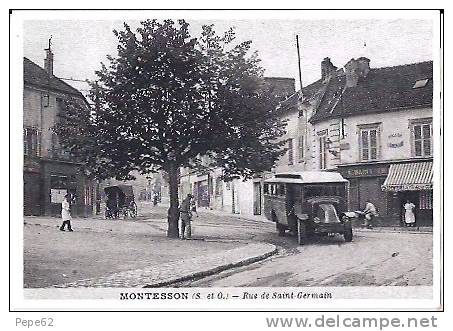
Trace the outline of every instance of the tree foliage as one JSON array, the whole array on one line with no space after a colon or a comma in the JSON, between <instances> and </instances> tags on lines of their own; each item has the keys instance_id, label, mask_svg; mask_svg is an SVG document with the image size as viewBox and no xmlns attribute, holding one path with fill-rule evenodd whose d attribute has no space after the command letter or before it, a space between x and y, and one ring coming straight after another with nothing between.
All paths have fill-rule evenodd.
<instances>
[{"instance_id":1,"label":"tree foliage","mask_svg":"<svg viewBox=\"0 0 453 331\"><path fill-rule=\"evenodd\" d=\"M220 36L216 34L212 25L205 26L199 39L191 37L188 24L185 20L171 21L146 20L142 22L135 32L126 23L122 31L113 31L118 40L117 56L108 56L108 64L101 64L100 70L96 71L97 79L91 83L90 98L94 104L90 110L83 109L75 103L68 101L59 129L63 144L75 155L85 161L92 175L101 178L114 177L125 180L133 170L143 173L164 169L169 175L171 200L169 224L173 226L172 237L177 229L177 180L179 167L197 167L197 156L210 155L214 166L223 167L225 177L242 176L247 179L256 172L269 170L284 151L280 138L284 132L284 124L276 114L278 101L269 85L265 82L257 53L250 54L251 41L235 44L235 33L232 28Z\"/></svg>"}]
</instances>

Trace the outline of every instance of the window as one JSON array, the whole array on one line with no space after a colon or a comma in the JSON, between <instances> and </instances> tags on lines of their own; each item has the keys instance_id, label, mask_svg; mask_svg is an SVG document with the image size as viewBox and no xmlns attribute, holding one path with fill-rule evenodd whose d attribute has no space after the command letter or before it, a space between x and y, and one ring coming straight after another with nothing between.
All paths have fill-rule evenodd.
<instances>
[{"instance_id":1,"label":"window","mask_svg":"<svg viewBox=\"0 0 453 331\"><path fill-rule=\"evenodd\" d=\"M360 160L363 161L377 160L379 156L379 127L366 127L364 128L360 128L360 139L359 143L360 149Z\"/></svg>"},{"instance_id":2,"label":"window","mask_svg":"<svg viewBox=\"0 0 453 331\"><path fill-rule=\"evenodd\" d=\"M298 141L298 154L299 162L303 162L304 158L304 138L303 136L299 136Z\"/></svg>"},{"instance_id":3,"label":"window","mask_svg":"<svg viewBox=\"0 0 453 331\"><path fill-rule=\"evenodd\" d=\"M44 94L46 95L43 95L42 100L43 107L49 107L50 103L50 98L48 94Z\"/></svg>"},{"instance_id":4,"label":"window","mask_svg":"<svg viewBox=\"0 0 453 331\"><path fill-rule=\"evenodd\" d=\"M326 168L327 158L326 139L326 136L324 135L322 136L320 136L318 140L319 142L319 169L324 169Z\"/></svg>"},{"instance_id":5,"label":"window","mask_svg":"<svg viewBox=\"0 0 453 331\"><path fill-rule=\"evenodd\" d=\"M286 195L285 194L285 185L283 184L278 184L277 189L277 195L282 196Z\"/></svg>"},{"instance_id":6,"label":"window","mask_svg":"<svg viewBox=\"0 0 453 331\"><path fill-rule=\"evenodd\" d=\"M41 155L41 133L38 129L34 128L24 128L23 135L25 136L23 137L24 143L24 155L31 156L35 156L40 157Z\"/></svg>"},{"instance_id":7,"label":"window","mask_svg":"<svg viewBox=\"0 0 453 331\"><path fill-rule=\"evenodd\" d=\"M427 85L428 81L428 79L420 79L422 80L417 80L413 86L412 88L414 89L419 88L425 87Z\"/></svg>"},{"instance_id":8,"label":"window","mask_svg":"<svg viewBox=\"0 0 453 331\"><path fill-rule=\"evenodd\" d=\"M418 122L412 124L412 137L413 145L412 149L413 153L413 156L420 157L432 156L432 122L430 121Z\"/></svg>"},{"instance_id":9,"label":"window","mask_svg":"<svg viewBox=\"0 0 453 331\"><path fill-rule=\"evenodd\" d=\"M293 165L293 139L291 138L292 139L288 139L288 165Z\"/></svg>"}]
</instances>

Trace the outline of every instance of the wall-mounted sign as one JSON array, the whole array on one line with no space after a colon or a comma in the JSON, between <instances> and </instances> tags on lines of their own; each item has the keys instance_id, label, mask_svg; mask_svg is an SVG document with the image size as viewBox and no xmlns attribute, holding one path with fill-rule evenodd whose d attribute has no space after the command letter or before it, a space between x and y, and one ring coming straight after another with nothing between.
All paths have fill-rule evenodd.
<instances>
[{"instance_id":1,"label":"wall-mounted sign","mask_svg":"<svg viewBox=\"0 0 453 331\"><path fill-rule=\"evenodd\" d=\"M66 195L67 191L66 189L51 189L51 203L62 203L63 200L65 195Z\"/></svg>"},{"instance_id":2,"label":"wall-mounted sign","mask_svg":"<svg viewBox=\"0 0 453 331\"><path fill-rule=\"evenodd\" d=\"M340 143L340 150L349 150L350 148L350 144L348 143Z\"/></svg>"},{"instance_id":3,"label":"wall-mounted sign","mask_svg":"<svg viewBox=\"0 0 453 331\"><path fill-rule=\"evenodd\" d=\"M398 148L403 146L405 144L403 143L405 142L401 141L397 143L388 143L388 147L391 148Z\"/></svg>"},{"instance_id":4,"label":"wall-mounted sign","mask_svg":"<svg viewBox=\"0 0 453 331\"><path fill-rule=\"evenodd\" d=\"M388 136L389 139L396 138L401 138L402 136L402 134L400 133L393 133L389 135Z\"/></svg>"},{"instance_id":5,"label":"wall-mounted sign","mask_svg":"<svg viewBox=\"0 0 453 331\"><path fill-rule=\"evenodd\" d=\"M389 134L388 137L389 141L387 145L390 148L398 148L403 146L404 145L404 141L402 139L402 134L398 132L394 132L396 133Z\"/></svg>"},{"instance_id":6,"label":"wall-mounted sign","mask_svg":"<svg viewBox=\"0 0 453 331\"><path fill-rule=\"evenodd\" d=\"M328 129L323 129L325 130L318 131L317 134L319 136L327 135L328 133Z\"/></svg>"}]
</instances>

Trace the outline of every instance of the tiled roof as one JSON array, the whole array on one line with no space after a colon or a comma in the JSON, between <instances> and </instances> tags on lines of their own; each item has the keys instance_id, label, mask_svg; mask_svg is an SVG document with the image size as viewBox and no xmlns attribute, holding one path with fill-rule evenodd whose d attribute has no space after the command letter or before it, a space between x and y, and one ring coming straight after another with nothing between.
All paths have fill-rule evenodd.
<instances>
[{"instance_id":1,"label":"tiled roof","mask_svg":"<svg viewBox=\"0 0 453 331\"><path fill-rule=\"evenodd\" d=\"M44 69L27 58L24 57L24 83L27 84L32 85L43 88L60 92L77 96L84 98L82 94L76 89L71 86L60 79L54 76L49 75L45 69Z\"/></svg>"},{"instance_id":2,"label":"tiled roof","mask_svg":"<svg viewBox=\"0 0 453 331\"><path fill-rule=\"evenodd\" d=\"M303 91L302 89L304 99L310 99L316 95L318 93L319 93L324 85L321 79L318 80L303 88ZM282 112L284 112L291 109L297 109L297 104L299 99L299 95L300 91L297 91L286 99L280 103L280 108Z\"/></svg>"},{"instance_id":3,"label":"tiled roof","mask_svg":"<svg viewBox=\"0 0 453 331\"><path fill-rule=\"evenodd\" d=\"M366 78L359 79L357 86L345 88L346 78L344 74L331 79L328 85L324 95L315 113L309 121L314 122L333 117L347 116L371 112L385 112L408 108L428 107L432 106L433 98L433 61L419 63L397 66L371 69ZM428 79L426 86L413 89L416 80Z\"/></svg>"}]
</instances>

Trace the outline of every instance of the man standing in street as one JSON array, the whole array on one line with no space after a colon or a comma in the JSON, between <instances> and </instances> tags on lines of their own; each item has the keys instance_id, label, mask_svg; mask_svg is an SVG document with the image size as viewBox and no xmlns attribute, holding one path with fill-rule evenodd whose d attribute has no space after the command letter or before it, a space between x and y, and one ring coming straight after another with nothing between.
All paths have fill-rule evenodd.
<instances>
[{"instance_id":1,"label":"man standing in street","mask_svg":"<svg viewBox=\"0 0 453 331\"><path fill-rule=\"evenodd\" d=\"M191 237L191 221L192 217L191 208L191 199L194 197L190 194L188 194L186 198L182 201L180 210L181 218L181 239L190 239Z\"/></svg>"}]
</instances>

